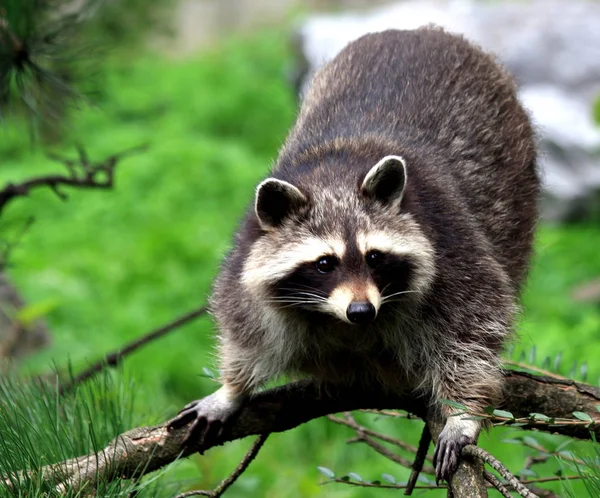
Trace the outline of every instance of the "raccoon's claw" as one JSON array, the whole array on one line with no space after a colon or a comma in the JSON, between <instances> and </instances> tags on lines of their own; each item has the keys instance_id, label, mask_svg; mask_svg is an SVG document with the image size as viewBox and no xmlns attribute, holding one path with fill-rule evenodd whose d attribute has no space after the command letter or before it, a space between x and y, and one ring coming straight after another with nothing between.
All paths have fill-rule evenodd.
<instances>
[{"instance_id":1,"label":"raccoon's claw","mask_svg":"<svg viewBox=\"0 0 600 498\"><path fill-rule=\"evenodd\" d=\"M192 443L196 443L200 449L211 445L222 436L224 429L239 408L239 403L224 400L218 391L202 399L194 401L185 406L173 420L167 426L168 430L181 428L190 423L187 434L182 443L182 447L187 447Z\"/></svg>"},{"instance_id":2,"label":"raccoon's claw","mask_svg":"<svg viewBox=\"0 0 600 498\"><path fill-rule=\"evenodd\" d=\"M457 434L447 433L444 429L439 437L435 449L433 460L435 470L436 484L444 480L449 483L452 477L456 471L458 466L461 452L464 447L469 444L474 444L473 439L463 434Z\"/></svg>"}]
</instances>

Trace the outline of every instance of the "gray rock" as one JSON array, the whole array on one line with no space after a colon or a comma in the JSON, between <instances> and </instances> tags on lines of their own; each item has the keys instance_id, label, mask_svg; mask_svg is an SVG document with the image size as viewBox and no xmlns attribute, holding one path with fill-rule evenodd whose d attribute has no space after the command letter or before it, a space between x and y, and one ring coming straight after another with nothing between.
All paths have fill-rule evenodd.
<instances>
[{"instance_id":1,"label":"gray rock","mask_svg":"<svg viewBox=\"0 0 600 498\"><path fill-rule=\"evenodd\" d=\"M546 195L543 205L543 216L550 220L563 220L584 217L589 210L586 205L597 201L600 190L600 129L592 117L593 102L600 94L600 4L583 0L537 0L530 2L492 2L478 3L473 1L411 0L376 9L366 13L348 13L310 17L299 28L299 47L307 69L297 84L300 94L304 91L315 69L330 59L350 41L366 33L388 29L412 29L431 23L442 26L450 31L462 33L486 49L495 53L512 72L519 84L522 101L529 110L539 131L542 155L541 165Z\"/></svg>"}]
</instances>

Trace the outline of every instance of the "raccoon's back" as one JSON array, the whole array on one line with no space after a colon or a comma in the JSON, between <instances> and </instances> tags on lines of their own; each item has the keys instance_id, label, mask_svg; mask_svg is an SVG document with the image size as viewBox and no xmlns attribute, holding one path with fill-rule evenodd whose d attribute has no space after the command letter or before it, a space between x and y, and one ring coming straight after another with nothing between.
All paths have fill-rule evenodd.
<instances>
[{"instance_id":1,"label":"raccoon's back","mask_svg":"<svg viewBox=\"0 0 600 498\"><path fill-rule=\"evenodd\" d=\"M498 258L517 287L522 281L531 249L539 192L533 131L527 115L518 101L514 81L494 59L461 37L436 28L424 28L413 31L387 31L364 36L348 45L336 58L317 73L307 94L297 122L280 156L280 168L313 147L316 151L325 143L371 139L392 145L387 153L419 157L419 167L429 171L423 172L441 186L452 184L451 197L445 201L468 208L490 241Z\"/></svg>"}]
</instances>

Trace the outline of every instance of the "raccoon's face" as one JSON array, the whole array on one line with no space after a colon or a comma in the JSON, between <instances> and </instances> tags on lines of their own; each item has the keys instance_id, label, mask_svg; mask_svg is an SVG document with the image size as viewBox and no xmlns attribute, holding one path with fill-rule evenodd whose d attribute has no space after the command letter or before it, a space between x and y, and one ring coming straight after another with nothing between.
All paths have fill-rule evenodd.
<instances>
[{"instance_id":1,"label":"raccoon's face","mask_svg":"<svg viewBox=\"0 0 600 498\"><path fill-rule=\"evenodd\" d=\"M308 314L324 313L349 324L367 325L386 312L398 313L399 302L408 302L423 295L429 286L434 272L432 246L409 214L401 212L401 202L406 182L406 171L403 159L397 156L386 156L373 167L352 192L345 186L330 185L317 191L304 187L305 193L290 183L270 177L257 186L255 212L263 233L251 248L242 275L242 283L248 290L273 307L293 310Z\"/></svg>"}]
</instances>

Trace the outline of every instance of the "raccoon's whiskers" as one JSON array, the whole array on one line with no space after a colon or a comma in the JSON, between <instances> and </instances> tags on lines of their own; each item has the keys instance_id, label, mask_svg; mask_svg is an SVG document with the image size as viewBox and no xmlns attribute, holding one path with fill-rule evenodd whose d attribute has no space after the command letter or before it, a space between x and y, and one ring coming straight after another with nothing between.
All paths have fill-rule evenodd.
<instances>
[{"instance_id":1,"label":"raccoon's whiskers","mask_svg":"<svg viewBox=\"0 0 600 498\"><path fill-rule=\"evenodd\" d=\"M412 293L418 293L418 291L412 290L405 290L407 291L402 291L390 294L386 296L382 296L382 300L381 302L382 304L389 301L389 300L400 295Z\"/></svg>"},{"instance_id":2,"label":"raccoon's whiskers","mask_svg":"<svg viewBox=\"0 0 600 498\"><path fill-rule=\"evenodd\" d=\"M412 323L418 324L418 322L416 319L409 315L404 313L397 308L397 307L390 305L389 308L390 309L397 315L401 317L405 320Z\"/></svg>"},{"instance_id":3,"label":"raccoon's whiskers","mask_svg":"<svg viewBox=\"0 0 600 498\"><path fill-rule=\"evenodd\" d=\"M310 286L302 284L299 284L295 283L293 287L281 288L281 290L288 291L296 293L304 292L303 289L306 289L306 291L311 291L312 294L321 296L326 298L328 296L327 295L317 288Z\"/></svg>"}]
</instances>

